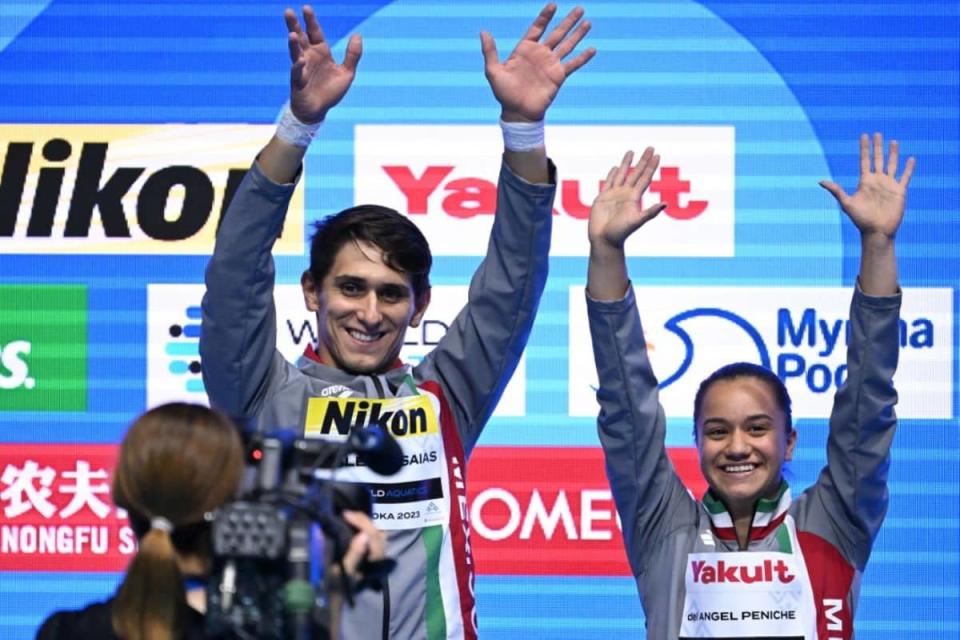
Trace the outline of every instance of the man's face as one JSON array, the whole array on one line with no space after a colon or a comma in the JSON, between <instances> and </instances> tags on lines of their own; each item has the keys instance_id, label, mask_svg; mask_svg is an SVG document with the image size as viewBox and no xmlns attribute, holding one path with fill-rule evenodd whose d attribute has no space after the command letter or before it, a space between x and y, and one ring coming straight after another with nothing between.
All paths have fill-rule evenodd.
<instances>
[{"instance_id":1,"label":"man's face","mask_svg":"<svg viewBox=\"0 0 960 640\"><path fill-rule=\"evenodd\" d=\"M783 462L792 459L796 438L795 430L786 434L786 418L767 383L753 376L716 381L708 389L704 397L697 429L701 469L711 489L724 503L734 517L752 515L757 499L774 497L780 485Z\"/></svg>"},{"instance_id":2,"label":"man's face","mask_svg":"<svg viewBox=\"0 0 960 640\"><path fill-rule=\"evenodd\" d=\"M352 373L363 374L382 373L392 366L401 349L407 328L419 325L429 300L428 291L417 301L408 275L395 270L384 264L382 249L368 242L349 242L340 249L330 269L318 288L309 272L304 273L302 284L307 308L316 312L319 338L317 353L322 361Z\"/></svg>"}]
</instances>

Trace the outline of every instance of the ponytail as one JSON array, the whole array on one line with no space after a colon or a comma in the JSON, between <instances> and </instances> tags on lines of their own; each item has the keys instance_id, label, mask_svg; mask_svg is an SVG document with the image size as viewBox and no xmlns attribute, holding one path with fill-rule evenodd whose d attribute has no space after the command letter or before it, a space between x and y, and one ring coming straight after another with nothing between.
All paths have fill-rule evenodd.
<instances>
[{"instance_id":1,"label":"ponytail","mask_svg":"<svg viewBox=\"0 0 960 640\"><path fill-rule=\"evenodd\" d=\"M115 634L124 640L181 640L189 634L193 617L187 601L179 563L188 557L192 562L210 563L209 527L205 515L232 497L237 490L243 470L243 449L237 430L227 418L205 407L173 402L151 409L136 420L128 431L121 446L113 481L114 504L127 510L132 528L140 540L138 551L130 563L112 606L112 624Z\"/></svg>"},{"instance_id":2,"label":"ponytail","mask_svg":"<svg viewBox=\"0 0 960 640\"><path fill-rule=\"evenodd\" d=\"M170 532L161 528L154 527L141 539L139 549L128 567L126 575L118 591L113 605L112 624L115 634L124 640L178 640L184 637L187 629L189 612L187 608L183 578L178 567Z\"/></svg>"}]
</instances>

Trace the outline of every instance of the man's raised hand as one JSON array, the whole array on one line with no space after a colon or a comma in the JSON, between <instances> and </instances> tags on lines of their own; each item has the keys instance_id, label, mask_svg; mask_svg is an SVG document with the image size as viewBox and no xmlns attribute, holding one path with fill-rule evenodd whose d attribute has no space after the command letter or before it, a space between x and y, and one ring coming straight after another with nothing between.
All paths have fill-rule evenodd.
<instances>
[{"instance_id":1,"label":"man's raised hand","mask_svg":"<svg viewBox=\"0 0 960 640\"><path fill-rule=\"evenodd\" d=\"M589 21L581 20L585 11L579 7L575 8L541 41L556 11L556 5L550 2L539 14L505 62L500 63L493 35L481 31L481 42L486 75L496 98L502 107L502 116L505 121L540 121L566 79L595 55L596 49L590 48L565 61L591 28Z\"/></svg>"},{"instance_id":2,"label":"man's raised hand","mask_svg":"<svg viewBox=\"0 0 960 640\"><path fill-rule=\"evenodd\" d=\"M291 62L290 82L291 86L290 100L291 112L303 123L314 123L322 120L329 109L336 105L346 94L354 79L358 62L362 54L362 41L358 34L351 35L342 64L338 64L333 58L327 41L312 6L304 5L303 12L305 31L293 10L288 8L284 13L288 34L288 45Z\"/></svg>"}]
</instances>

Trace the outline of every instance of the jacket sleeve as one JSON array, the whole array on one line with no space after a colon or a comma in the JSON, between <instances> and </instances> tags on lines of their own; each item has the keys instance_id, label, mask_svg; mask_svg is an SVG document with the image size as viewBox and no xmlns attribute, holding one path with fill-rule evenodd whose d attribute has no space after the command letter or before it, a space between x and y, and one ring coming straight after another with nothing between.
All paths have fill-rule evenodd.
<instances>
[{"instance_id":1,"label":"jacket sleeve","mask_svg":"<svg viewBox=\"0 0 960 640\"><path fill-rule=\"evenodd\" d=\"M598 430L606 461L607 474L620 518L629 562L635 575L642 574L649 558L677 527L691 527L696 521L696 504L675 472L665 448L666 422L663 409L659 402L658 383L648 359L645 340L632 286L623 299L615 301L596 301L587 296L587 306L595 361L599 379L597 398L600 405Z\"/></svg>"},{"instance_id":2,"label":"jacket sleeve","mask_svg":"<svg viewBox=\"0 0 960 640\"><path fill-rule=\"evenodd\" d=\"M827 449L827 463L811 493L810 507L816 506L828 517L818 518L808 514L806 528L838 545L845 556L860 570L864 569L875 537L885 516L889 500L887 482L891 446L896 427L895 405L897 397L892 380L897 365L899 349L899 312L901 296L873 297L865 295L857 288L852 299L846 380L836 395L830 421Z\"/></svg>"},{"instance_id":3,"label":"jacket sleeve","mask_svg":"<svg viewBox=\"0 0 960 640\"><path fill-rule=\"evenodd\" d=\"M276 350L276 313L274 303L275 268L271 250L282 229L294 184L278 185L266 178L255 162L237 190L218 229L214 252L205 274L206 290L202 305L202 326L200 345L203 379L212 406L241 421L255 415L266 393L272 370L282 365L283 359Z\"/></svg>"},{"instance_id":4,"label":"jacket sleeve","mask_svg":"<svg viewBox=\"0 0 960 640\"><path fill-rule=\"evenodd\" d=\"M503 162L498 182L497 207L486 255L471 280L467 302L436 347L415 369L415 377L420 380L436 380L447 398L467 455L473 447L514 371L528 339L547 277L550 240L555 168L550 163L550 184L531 184L517 176Z\"/></svg>"}]
</instances>

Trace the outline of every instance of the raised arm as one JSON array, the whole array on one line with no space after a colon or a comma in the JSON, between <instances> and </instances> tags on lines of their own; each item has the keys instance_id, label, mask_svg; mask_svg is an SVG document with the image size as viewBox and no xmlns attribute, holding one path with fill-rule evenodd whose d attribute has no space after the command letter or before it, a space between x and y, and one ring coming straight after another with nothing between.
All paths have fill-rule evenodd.
<instances>
[{"instance_id":1,"label":"raised arm","mask_svg":"<svg viewBox=\"0 0 960 640\"><path fill-rule=\"evenodd\" d=\"M872 154L870 139L866 133L860 136L860 179L854 195L848 195L840 185L830 181L821 181L821 185L835 197L843 210L859 230L861 239L861 253L859 283L863 293L874 296L892 295L899 290L895 249L895 235L901 223L905 209L907 188L915 165L915 158L909 157L900 178L896 178L899 161L899 143L895 140L890 142L888 159L884 162L883 141L881 133L874 133L872 143Z\"/></svg>"},{"instance_id":2,"label":"raised arm","mask_svg":"<svg viewBox=\"0 0 960 640\"><path fill-rule=\"evenodd\" d=\"M632 169L633 153L627 153L619 165L611 169L591 209L588 230L591 247L588 271L587 304L593 348L599 383L597 397L600 407L598 430L606 461L607 474L623 527L623 534L630 563L636 576L643 574L648 558L659 551L658 543L667 539L674 528L692 523L695 516L695 504L674 471L665 450L666 420L658 397L658 382L650 365L639 315L628 277L623 246L627 237L663 210L662 203L643 210L640 200L659 163L659 157L648 147Z\"/></svg>"},{"instance_id":3,"label":"raised arm","mask_svg":"<svg viewBox=\"0 0 960 640\"><path fill-rule=\"evenodd\" d=\"M659 203L644 210L641 205L641 196L647 188L659 164L660 157L648 146L635 166L631 167L634 152L627 152L619 165L611 168L598 196L592 205L588 225L588 234L590 245L587 292L594 300L603 301L623 299L629 284L624 251L624 243L631 234L666 208L665 204Z\"/></svg>"},{"instance_id":4,"label":"raised arm","mask_svg":"<svg viewBox=\"0 0 960 640\"><path fill-rule=\"evenodd\" d=\"M289 114L294 118L292 125L315 125L323 121L328 111L345 96L353 81L362 51L361 37L357 34L351 35L342 64L338 64L333 58L327 40L311 6L305 4L303 11L305 31L292 9L286 9L284 16L288 30L288 48L291 61ZM282 184L292 182L299 172L308 144L296 144L275 135L261 153L258 160L263 173L274 182Z\"/></svg>"},{"instance_id":5,"label":"raised arm","mask_svg":"<svg viewBox=\"0 0 960 640\"><path fill-rule=\"evenodd\" d=\"M557 6L551 2L541 11L505 62L500 63L493 35L481 31L481 44L486 75L495 96L502 108L501 119L506 123L519 123L521 130L536 130L533 125L540 123L541 129L546 112L566 79L595 55L595 49L590 48L565 61L590 29L590 22L582 19L584 12L582 8L576 7L543 39ZM519 176L532 183L545 183L549 181L548 166L545 148L542 143L529 150L515 151L507 149L505 159L509 167Z\"/></svg>"},{"instance_id":6,"label":"raised arm","mask_svg":"<svg viewBox=\"0 0 960 640\"><path fill-rule=\"evenodd\" d=\"M276 316L273 297L275 274L272 248L282 229L302 160L317 123L344 96L352 81L361 50L359 36L351 37L343 64L335 64L313 10L308 6L303 9L306 28L304 32L292 10L285 11L291 67L289 108L285 109L276 134L263 150L236 192L218 229L214 253L207 267L200 345L204 383L212 404L241 422L255 414L270 385L282 383L282 371L289 366L276 350Z\"/></svg>"},{"instance_id":7,"label":"raised arm","mask_svg":"<svg viewBox=\"0 0 960 640\"><path fill-rule=\"evenodd\" d=\"M439 381L449 401L465 451L469 453L498 402L519 361L529 336L547 277L555 187L542 139L542 119L565 79L594 55L591 49L563 63L589 29L589 23L580 21L584 11L575 9L544 37L556 9L552 3L542 10L508 59L500 64L492 35L481 33L486 72L496 99L502 104L506 150L498 182L496 212L485 257L471 280L467 303L450 326L441 342L415 370L419 379ZM520 149L511 145L509 126L514 124L534 130L520 131ZM528 144L539 130L539 142Z\"/></svg>"},{"instance_id":8,"label":"raised arm","mask_svg":"<svg viewBox=\"0 0 960 640\"><path fill-rule=\"evenodd\" d=\"M833 194L860 232L862 248L859 283L852 302L847 360L847 378L835 398L827 447L827 465L813 489L808 508L823 510L829 518L821 520L811 513L807 520L812 531L835 543L862 571L887 509L888 499L887 481L891 447L896 426L894 407L897 397L892 380L898 361L900 299L894 241L904 213L907 187L915 164L912 157L907 161L902 176L897 180L898 144L891 141L889 159L885 163L881 134L874 134L872 148L867 134L860 137L861 176L856 192L849 196L835 183L824 181L821 185Z\"/></svg>"}]
</instances>

